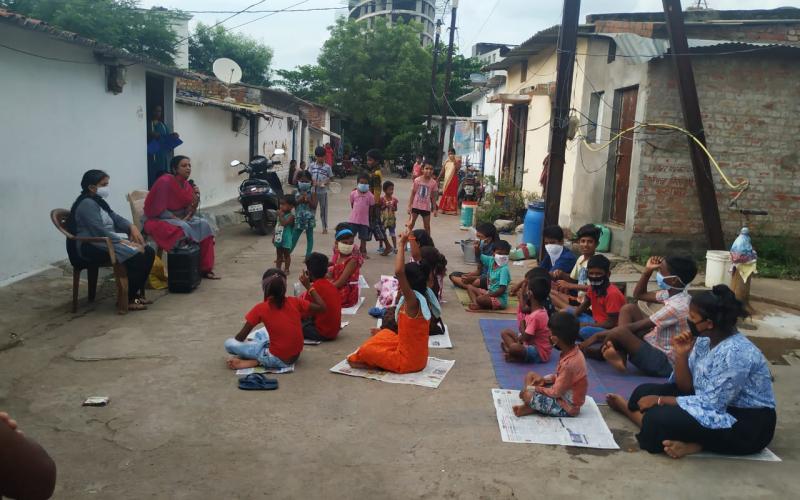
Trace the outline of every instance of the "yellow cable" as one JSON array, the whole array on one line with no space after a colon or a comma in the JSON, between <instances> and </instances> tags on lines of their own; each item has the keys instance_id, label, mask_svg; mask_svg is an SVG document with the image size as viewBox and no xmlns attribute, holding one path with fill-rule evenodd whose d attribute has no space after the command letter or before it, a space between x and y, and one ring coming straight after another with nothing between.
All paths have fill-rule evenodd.
<instances>
[{"instance_id":1,"label":"yellow cable","mask_svg":"<svg viewBox=\"0 0 800 500\"><path fill-rule=\"evenodd\" d=\"M739 191L734 200L738 198L749 186L749 180L745 179L734 185L725 174L715 159L701 141L686 129L671 124L661 123L641 123L621 131L600 147L594 148L583 137L583 143L590 151L597 152L607 148L620 137L628 132L633 131L639 128L648 127L676 130L690 137L701 149L708 157L711 163L716 169L721 177L731 190Z\"/></svg>"}]
</instances>

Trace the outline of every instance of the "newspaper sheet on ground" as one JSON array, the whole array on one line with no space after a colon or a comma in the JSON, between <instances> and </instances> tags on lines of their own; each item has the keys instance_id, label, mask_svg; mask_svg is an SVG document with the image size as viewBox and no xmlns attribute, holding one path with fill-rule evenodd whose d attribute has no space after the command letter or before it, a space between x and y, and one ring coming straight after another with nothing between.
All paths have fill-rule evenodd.
<instances>
[{"instance_id":1,"label":"newspaper sheet on ground","mask_svg":"<svg viewBox=\"0 0 800 500\"><path fill-rule=\"evenodd\" d=\"M345 315L353 315L357 314L358 310L365 300L365 297L360 297L358 303L348 308L342 308L342 314Z\"/></svg>"},{"instance_id":2,"label":"newspaper sheet on ground","mask_svg":"<svg viewBox=\"0 0 800 500\"><path fill-rule=\"evenodd\" d=\"M445 332L441 335L437 335L429 336L428 345L429 349L434 348L449 349L453 348L452 342L449 335L449 327L445 324ZM376 324L378 329L381 329L382 319L378 319Z\"/></svg>"},{"instance_id":3,"label":"newspaper sheet on ground","mask_svg":"<svg viewBox=\"0 0 800 500\"><path fill-rule=\"evenodd\" d=\"M408 374L398 374L384 371L372 370L358 369L350 367L345 359L330 369L331 372L357 377L365 378L390 383L415 385L437 389L454 364L455 360L445 360L433 357L429 357L427 366L422 371Z\"/></svg>"},{"instance_id":4,"label":"newspaper sheet on ground","mask_svg":"<svg viewBox=\"0 0 800 500\"><path fill-rule=\"evenodd\" d=\"M731 455L719 454L708 452L703 452L686 456L688 458L710 458L733 459L772 462L782 462L782 459L768 448L766 448L758 453L747 455Z\"/></svg>"},{"instance_id":5,"label":"newspaper sheet on ground","mask_svg":"<svg viewBox=\"0 0 800 500\"><path fill-rule=\"evenodd\" d=\"M518 390L492 389L492 393L502 440L503 442L546 444L606 449L619 449L594 400L588 395L578 417L559 418L547 416L533 415L522 417L515 416L512 407L522 403Z\"/></svg>"},{"instance_id":6,"label":"newspaper sheet on ground","mask_svg":"<svg viewBox=\"0 0 800 500\"><path fill-rule=\"evenodd\" d=\"M260 373L281 374L294 372L295 367L294 363L285 368L275 369L267 369L261 366L250 368L239 369L235 371L236 376L242 377L254 373Z\"/></svg>"}]
</instances>

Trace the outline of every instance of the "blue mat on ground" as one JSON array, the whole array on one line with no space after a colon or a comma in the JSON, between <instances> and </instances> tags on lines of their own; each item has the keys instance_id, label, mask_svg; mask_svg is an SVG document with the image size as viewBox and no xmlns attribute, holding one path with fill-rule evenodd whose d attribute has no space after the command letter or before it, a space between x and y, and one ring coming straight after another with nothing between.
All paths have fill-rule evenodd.
<instances>
[{"instance_id":1,"label":"blue mat on ground","mask_svg":"<svg viewBox=\"0 0 800 500\"><path fill-rule=\"evenodd\" d=\"M548 363L511 363L506 361L500 345L501 341L501 331L507 328L517 330L517 320L480 319L479 323L483 336L495 373L500 389L521 389L526 374L531 370L543 375L555 373L559 355L555 348ZM605 404L605 397L607 393L617 393L627 398L638 385L646 383L665 383L666 379L645 376L629 363L628 368L628 373L619 373L606 363L598 360L587 359L588 385L588 394L599 404Z\"/></svg>"}]
</instances>

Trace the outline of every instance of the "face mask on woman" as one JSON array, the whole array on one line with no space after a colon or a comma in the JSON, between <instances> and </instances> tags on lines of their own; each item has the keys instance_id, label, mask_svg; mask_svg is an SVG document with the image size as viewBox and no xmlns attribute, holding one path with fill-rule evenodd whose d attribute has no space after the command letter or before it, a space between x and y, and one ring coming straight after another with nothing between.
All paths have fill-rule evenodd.
<instances>
[{"instance_id":1,"label":"face mask on woman","mask_svg":"<svg viewBox=\"0 0 800 500\"><path fill-rule=\"evenodd\" d=\"M369 185L367 184L359 183L357 186L358 191L362 193L365 193L369 191Z\"/></svg>"},{"instance_id":2,"label":"face mask on woman","mask_svg":"<svg viewBox=\"0 0 800 500\"><path fill-rule=\"evenodd\" d=\"M97 187L96 194L100 197L105 199L106 197L107 199L110 194L110 188L107 186L100 186L102 187Z\"/></svg>"},{"instance_id":3,"label":"face mask on woman","mask_svg":"<svg viewBox=\"0 0 800 500\"><path fill-rule=\"evenodd\" d=\"M354 248L354 244L347 244L342 242L338 242L337 244L337 248L340 254L344 255L348 255L352 254Z\"/></svg>"},{"instance_id":4,"label":"face mask on woman","mask_svg":"<svg viewBox=\"0 0 800 500\"><path fill-rule=\"evenodd\" d=\"M298 182L298 184L297 185L299 190L304 191L309 190L311 187L311 183L309 182Z\"/></svg>"}]
</instances>

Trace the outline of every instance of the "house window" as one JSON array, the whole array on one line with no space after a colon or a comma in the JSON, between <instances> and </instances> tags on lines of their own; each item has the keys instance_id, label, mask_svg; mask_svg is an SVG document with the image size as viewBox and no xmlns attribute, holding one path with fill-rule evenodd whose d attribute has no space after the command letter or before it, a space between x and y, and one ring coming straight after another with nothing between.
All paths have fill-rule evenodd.
<instances>
[{"instance_id":1,"label":"house window","mask_svg":"<svg viewBox=\"0 0 800 500\"><path fill-rule=\"evenodd\" d=\"M528 61L526 60L521 63L520 82L523 83L527 80L528 65Z\"/></svg>"},{"instance_id":2,"label":"house window","mask_svg":"<svg viewBox=\"0 0 800 500\"><path fill-rule=\"evenodd\" d=\"M588 142L597 143L600 141L602 129L603 109L603 92L596 92L591 94L588 118L589 121L586 134Z\"/></svg>"},{"instance_id":3,"label":"house window","mask_svg":"<svg viewBox=\"0 0 800 500\"><path fill-rule=\"evenodd\" d=\"M614 61L616 57L616 52L617 46L614 40L609 40L608 52L607 59L607 63L610 63Z\"/></svg>"}]
</instances>

